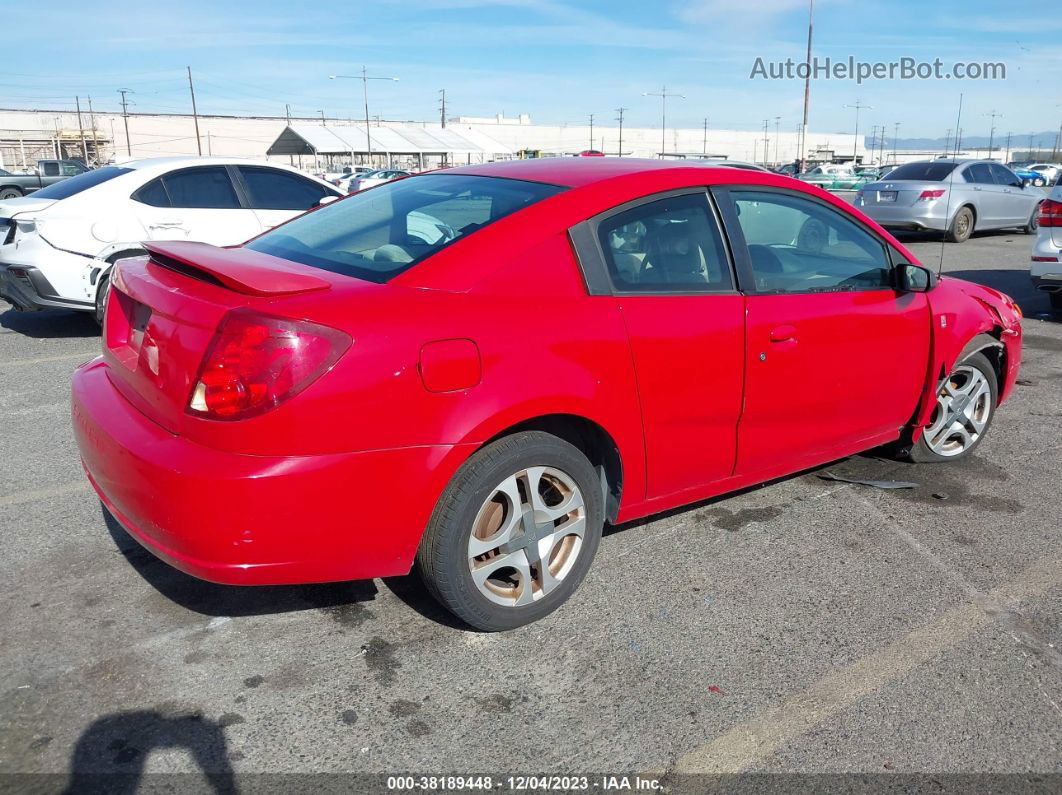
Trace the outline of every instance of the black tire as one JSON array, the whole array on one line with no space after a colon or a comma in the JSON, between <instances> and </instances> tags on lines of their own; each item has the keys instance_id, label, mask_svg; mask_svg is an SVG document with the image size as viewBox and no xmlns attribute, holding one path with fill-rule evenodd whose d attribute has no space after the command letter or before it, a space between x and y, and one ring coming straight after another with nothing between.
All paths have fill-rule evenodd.
<instances>
[{"instance_id":1,"label":"black tire","mask_svg":"<svg viewBox=\"0 0 1062 795\"><path fill-rule=\"evenodd\" d=\"M98 281L95 303L94 317L98 325L102 328L104 323L106 309L107 297L109 292L110 272L103 276Z\"/></svg>"},{"instance_id":2,"label":"black tire","mask_svg":"<svg viewBox=\"0 0 1062 795\"><path fill-rule=\"evenodd\" d=\"M526 431L502 438L474 454L459 470L445 489L436 506L417 553L417 568L427 588L441 604L472 627L485 631L507 630L539 620L560 606L574 593L589 569L600 541L603 525L603 498L600 480L591 464L579 449L553 435L537 431ZM474 580L470 569L469 544L477 518L504 481L530 468L540 466L552 468L567 476L582 495L584 529L581 544L574 549L574 559L553 590L523 606L497 604L484 594ZM519 577L518 593L531 585ZM552 552L566 542L560 541Z\"/></svg>"},{"instance_id":3,"label":"black tire","mask_svg":"<svg viewBox=\"0 0 1062 795\"><path fill-rule=\"evenodd\" d=\"M952 221L947 233L947 238L950 242L957 243L962 243L966 241L974 231L975 219L973 212L967 205L959 209Z\"/></svg>"},{"instance_id":4,"label":"black tire","mask_svg":"<svg viewBox=\"0 0 1062 795\"><path fill-rule=\"evenodd\" d=\"M1026 234L1037 234L1039 227L1039 217L1041 204L1037 204L1034 208L1028 223L1022 228L1022 232Z\"/></svg>"},{"instance_id":5,"label":"black tire","mask_svg":"<svg viewBox=\"0 0 1062 795\"><path fill-rule=\"evenodd\" d=\"M1062 313L1062 291L1057 291L1055 292L1049 292L1048 295L1051 307L1056 312Z\"/></svg>"},{"instance_id":6,"label":"black tire","mask_svg":"<svg viewBox=\"0 0 1062 795\"><path fill-rule=\"evenodd\" d=\"M8 200L22 197L24 194L17 188L11 187L0 189L0 200Z\"/></svg>"},{"instance_id":7,"label":"black tire","mask_svg":"<svg viewBox=\"0 0 1062 795\"><path fill-rule=\"evenodd\" d=\"M1037 187L1041 187L1046 186L1047 182L1046 178L1038 178L1034 180L1033 185Z\"/></svg>"},{"instance_id":8,"label":"black tire","mask_svg":"<svg viewBox=\"0 0 1062 795\"><path fill-rule=\"evenodd\" d=\"M971 367L979 371L987 382L990 394L987 403L988 414L983 427L976 439L960 451L947 455L943 455L933 450L927 440L929 435L925 428L918 441L910 446L907 452L907 458L917 463L937 463L954 461L967 456L977 449L989 431L993 422L998 401L998 381L995 369L983 353L977 352L966 357L955 366L945 383L953 383L962 368ZM938 415L935 411L931 428Z\"/></svg>"}]
</instances>

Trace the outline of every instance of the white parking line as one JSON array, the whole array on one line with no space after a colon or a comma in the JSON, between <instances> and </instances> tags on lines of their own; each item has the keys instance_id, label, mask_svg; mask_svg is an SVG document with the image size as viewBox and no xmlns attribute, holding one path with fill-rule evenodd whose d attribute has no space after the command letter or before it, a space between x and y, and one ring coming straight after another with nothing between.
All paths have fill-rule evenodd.
<instances>
[{"instance_id":1,"label":"white parking line","mask_svg":"<svg viewBox=\"0 0 1062 795\"><path fill-rule=\"evenodd\" d=\"M7 366L19 366L60 361L70 361L79 360L83 362L87 361L100 355L99 350L83 352L27 359L20 359L5 361L0 360L0 367Z\"/></svg>"},{"instance_id":2,"label":"white parking line","mask_svg":"<svg viewBox=\"0 0 1062 795\"><path fill-rule=\"evenodd\" d=\"M0 496L0 507L4 507L33 502L50 498L89 491L89 484L84 480L75 480L49 487Z\"/></svg>"},{"instance_id":3,"label":"white parking line","mask_svg":"<svg viewBox=\"0 0 1062 795\"><path fill-rule=\"evenodd\" d=\"M681 757L674 765L675 773L730 773L743 771L773 753L785 744L811 731L839 712L958 644L994 621L996 617L976 603L950 609L936 620L850 665L825 676L802 692L767 710ZM1062 583L1062 553L1055 553L1040 560L1017 576L985 594L982 604L1001 604L1012 608L1019 602L1040 596Z\"/></svg>"}]
</instances>

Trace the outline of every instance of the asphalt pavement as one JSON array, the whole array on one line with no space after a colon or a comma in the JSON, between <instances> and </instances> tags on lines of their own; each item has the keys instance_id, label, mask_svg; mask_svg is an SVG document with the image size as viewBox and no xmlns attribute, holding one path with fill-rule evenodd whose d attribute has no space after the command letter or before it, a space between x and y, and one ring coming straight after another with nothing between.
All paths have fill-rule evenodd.
<instances>
[{"instance_id":1,"label":"asphalt pavement","mask_svg":"<svg viewBox=\"0 0 1062 795\"><path fill-rule=\"evenodd\" d=\"M1029 236L991 232L944 248L943 271L1009 291L1025 308L1025 362L1018 387L975 457L949 465L910 465L867 455L607 533L586 582L566 607L540 623L504 634L481 634L456 626L410 578L306 587L239 589L201 583L158 562L106 518L83 478L69 422L68 380L75 365L95 355L101 342L89 316L0 313L0 538L0 782L51 789L80 782L73 774L193 772L184 785L251 773L384 772L479 774L693 773L749 771L843 773L1062 773L1062 507L1062 325L1028 283ZM915 481L915 490L888 491L819 478L826 471L845 477ZM924 263L936 267L942 248L932 239L904 236ZM54 776L4 779L15 772Z\"/></svg>"}]
</instances>

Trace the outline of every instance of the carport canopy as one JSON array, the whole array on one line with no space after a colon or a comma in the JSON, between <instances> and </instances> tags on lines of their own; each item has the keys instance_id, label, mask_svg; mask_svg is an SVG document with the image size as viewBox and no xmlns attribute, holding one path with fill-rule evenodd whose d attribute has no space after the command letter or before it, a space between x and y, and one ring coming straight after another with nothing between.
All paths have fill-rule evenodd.
<instances>
[{"instance_id":1,"label":"carport canopy","mask_svg":"<svg viewBox=\"0 0 1062 795\"><path fill-rule=\"evenodd\" d=\"M481 136L476 136L480 141L473 141L456 130L435 125L420 125L409 123L398 123L385 126L369 126L372 154L431 156L454 155L493 156L512 152L500 143L488 149L483 147L490 144ZM338 125L298 123L288 125L268 149L267 155L368 155L365 125L356 124Z\"/></svg>"}]
</instances>

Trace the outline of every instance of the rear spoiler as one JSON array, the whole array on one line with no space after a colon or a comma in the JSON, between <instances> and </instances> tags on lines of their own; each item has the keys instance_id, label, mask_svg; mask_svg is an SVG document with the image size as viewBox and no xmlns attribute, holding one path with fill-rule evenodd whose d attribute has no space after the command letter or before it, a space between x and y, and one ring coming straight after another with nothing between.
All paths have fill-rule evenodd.
<instances>
[{"instance_id":1,"label":"rear spoiler","mask_svg":"<svg viewBox=\"0 0 1062 795\"><path fill-rule=\"evenodd\" d=\"M286 260L244 248L222 248L199 242L147 242L142 245L148 252L150 262L161 267L247 295L264 296L288 295L330 289L329 282Z\"/></svg>"}]
</instances>

